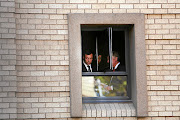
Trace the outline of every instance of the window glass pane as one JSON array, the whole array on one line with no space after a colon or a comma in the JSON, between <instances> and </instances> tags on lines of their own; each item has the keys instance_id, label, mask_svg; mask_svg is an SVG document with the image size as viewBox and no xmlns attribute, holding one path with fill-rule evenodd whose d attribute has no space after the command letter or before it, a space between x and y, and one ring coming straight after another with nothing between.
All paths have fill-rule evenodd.
<instances>
[{"instance_id":1,"label":"window glass pane","mask_svg":"<svg viewBox=\"0 0 180 120\"><path fill-rule=\"evenodd\" d=\"M82 72L108 72L113 71L113 69L117 68L116 72L117 71L126 71L126 67L125 66L126 62L125 57L125 32L122 28L122 26L115 25L107 26L99 25L95 26L87 25L84 26L82 25L81 35L82 39L82 63ZM112 54L112 59L110 61L110 57L108 56L111 56L110 53ZM90 68L87 67L88 63L90 66ZM113 29L112 30L111 32L109 28ZM116 65L120 67L115 67ZM86 62L89 60L89 63ZM114 55L116 55L117 56L113 56ZM112 66L111 68L109 67Z\"/></svg>"},{"instance_id":2,"label":"window glass pane","mask_svg":"<svg viewBox=\"0 0 180 120\"><path fill-rule=\"evenodd\" d=\"M83 76L82 79L82 96L85 97L112 97L123 96L127 96L127 76Z\"/></svg>"}]
</instances>

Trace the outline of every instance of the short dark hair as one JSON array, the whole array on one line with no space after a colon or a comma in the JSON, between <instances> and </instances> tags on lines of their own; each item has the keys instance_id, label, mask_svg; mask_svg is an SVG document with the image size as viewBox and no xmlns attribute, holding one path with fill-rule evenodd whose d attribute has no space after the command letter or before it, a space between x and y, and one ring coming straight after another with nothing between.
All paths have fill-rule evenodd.
<instances>
[{"instance_id":1,"label":"short dark hair","mask_svg":"<svg viewBox=\"0 0 180 120\"><path fill-rule=\"evenodd\" d=\"M112 52L112 56L118 57L118 61L120 61L120 54L119 56L118 52L114 51Z\"/></svg>"},{"instance_id":2,"label":"short dark hair","mask_svg":"<svg viewBox=\"0 0 180 120\"><path fill-rule=\"evenodd\" d=\"M83 51L83 55L84 57L86 53L88 55L93 54L91 50L87 49L88 50Z\"/></svg>"}]
</instances>

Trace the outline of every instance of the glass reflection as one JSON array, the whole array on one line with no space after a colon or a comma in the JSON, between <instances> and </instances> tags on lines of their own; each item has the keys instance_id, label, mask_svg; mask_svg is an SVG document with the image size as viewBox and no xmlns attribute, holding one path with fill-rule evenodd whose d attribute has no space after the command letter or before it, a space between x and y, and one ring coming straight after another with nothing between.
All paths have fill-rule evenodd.
<instances>
[{"instance_id":1,"label":"glass reflection","mask_svg":"<svg viewBox=\"0 0 180 120\"><path fill-rule=\"evenodd\" d=\"M110 97L123 96L127 96L127 77L125 76L83 76L82 79L82 93L83 97Z\"/></svg>"}]
</instances>

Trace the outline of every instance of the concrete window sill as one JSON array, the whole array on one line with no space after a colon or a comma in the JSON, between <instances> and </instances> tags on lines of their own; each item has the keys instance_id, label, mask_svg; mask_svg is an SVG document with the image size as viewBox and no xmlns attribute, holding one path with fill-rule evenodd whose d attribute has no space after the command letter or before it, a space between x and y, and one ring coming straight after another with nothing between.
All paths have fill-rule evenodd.
<instances>
[{"instance_id":1,"label":"concrete window sill","mask_svg":"<svg viewBox=\"0 0 180 120\"><path fill-rule=\"evenodd\" d=\"M83 104L82 117L123 117L121 116L125 117L128 116L126 117L136 116L136 111L134 106L133 103L105 103L101 104Z\"/></svg>"}]
</instances>

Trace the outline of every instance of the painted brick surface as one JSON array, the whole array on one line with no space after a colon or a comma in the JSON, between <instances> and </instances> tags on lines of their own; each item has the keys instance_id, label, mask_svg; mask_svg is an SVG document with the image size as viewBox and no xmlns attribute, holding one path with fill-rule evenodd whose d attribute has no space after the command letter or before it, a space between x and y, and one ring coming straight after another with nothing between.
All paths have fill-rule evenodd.
<instances>
[{"instance_id":1,"label":"painted brick surface","mask_svg":"<svg viewBox=\"0 0 180 120\"><path fill-rule=\"evenodd\" d=\"M16 33L15 12L15 1L13 0L9 1L5 0L1 1L0 2L0 118L3 119L8 119L17 118L17 101L15 91L16 93L17 87L17 83L15 66L16 64L16 46L15 37Z\"/></svg>"},{"instance_id":2,"label":"painted brick surface","mask_svg":"<svg viewBox=\"0 0 180 120\"><path fill-rule=\"evenodd\" d=\"M16 118L20 119L29 118L62 118L62 120L125 120L179 120L180 112L180 66L180 39L179 31L180 23L179 7L180 5L180 1L176 0L0 0L0 7L0 66L0 118L5 119ZM68 35L68 21L67 14L70 13L145 13L145 29L146 48L147 78L148 100L148 113L149 117L144 118L128 117L121 117L119 118L107 116L118 116L115 114L106 113L106 111L96 112L102 106L95 106L95 108L91 106L83 112L86 117L93 117L91 118L78 118L74 119L70 118L69 71ZM123 116L124 112L115 111ZM107 118L99 118L102 116Z\"/></svg>"}]
</instances>

